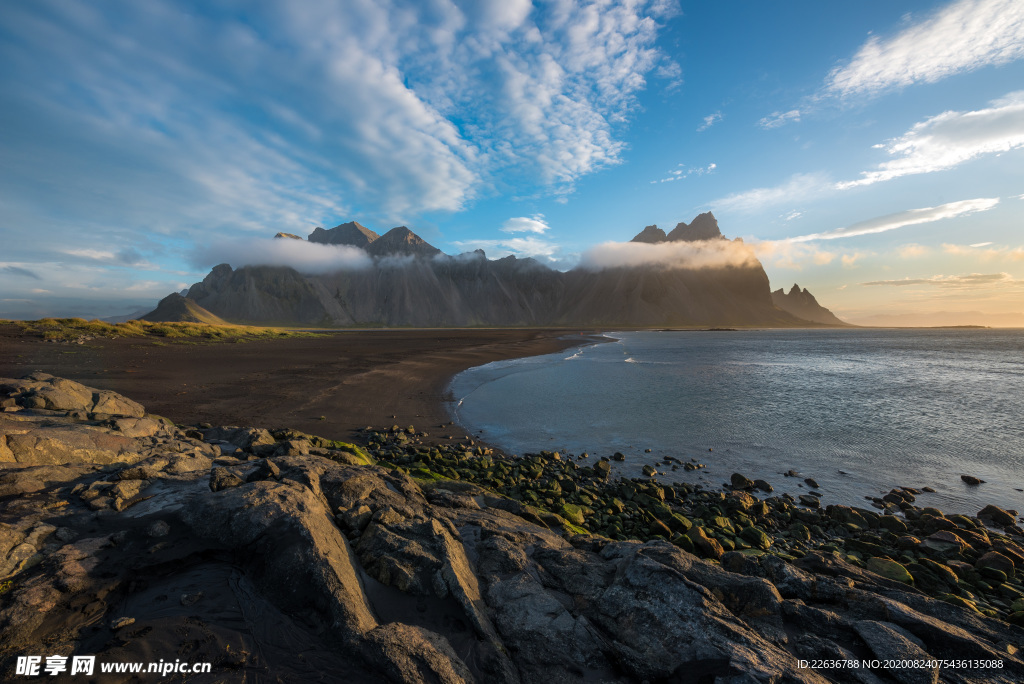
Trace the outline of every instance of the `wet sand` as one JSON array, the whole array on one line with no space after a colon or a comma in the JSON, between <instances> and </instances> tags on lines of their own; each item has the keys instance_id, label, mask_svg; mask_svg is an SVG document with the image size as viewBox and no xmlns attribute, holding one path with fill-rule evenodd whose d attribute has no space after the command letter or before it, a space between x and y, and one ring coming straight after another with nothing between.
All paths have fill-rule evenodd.
<instances>
[{"instance_id":1,"label":"wet sand","mask_svg":"<svg viewBox=\"0 0 1024 684\"><path fill-rule=\"evenodd\" d=\"M493 361L555 352L592 340L578 330L520 329L486 330L470 329L341 331L314 338L297 338L239 343L188 344L151 338L94 339L81 344L52 343L24 335L12 325L0 325L0 377L19 377L32 371L43 371L99 388L113 390L142 403L148 411L182 424L210 423L216 425L287 427L334 439L354 439L359 429L368 426L413 425L440 437L438 425L449 422L445 392L450 379L461 370Z\"/></svg>"}]
</instances>

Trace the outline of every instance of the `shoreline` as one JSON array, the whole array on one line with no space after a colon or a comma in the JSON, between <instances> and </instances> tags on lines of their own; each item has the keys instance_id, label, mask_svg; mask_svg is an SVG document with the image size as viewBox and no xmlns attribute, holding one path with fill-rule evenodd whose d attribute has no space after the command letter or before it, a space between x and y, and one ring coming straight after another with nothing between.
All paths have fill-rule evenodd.
<instances>
[{"instance_id":1,"label":"shoreline","mask_svg":"<svg viewBox=\"0 0 1024 684\"><path fill-rule=\"evenodd\" d=\"M512 460L468 439L432 447L410 428L367 432L367 448L284 429L213 427L184 429L151 414L130 398L38 372L22 380L4 379L0 463L0 675L11 679L17 659L40 653L89 654L99 663L152 661L148 654L176 654L187 663L208 663L217 679L356 682L485 681L572 681L677 681L697 667L717 677L812 683L836 681L834 666L869 682L886 671L904 682L907 669L925 670L913 680L978 683L1019 681L1024 669L1024 532L1009 512L991 506L973 516L951 515L921 505L911 488L893 489L885 513L775 495L762 483L734 475L728 492L643 479L613 479L609 460L543 452Z\"/></svg>"},{"instance_id":2,"label":"shoreline","mask_svg":"<svg viewBox=\"0 0 1024 684\"><path fill-rule=\"evenodd\" d=\"M51 343L26 335L9 324L0 326L0 377L20 377L36 370L136 398L152 412L178 423L286 427L333 439L354 439L368 426L414 425L419 429L435 430L450 421L447 392L452 379L462 371L491 362L554 353L596 340L599 332L570 329L405 329L326 332L323 336L234 343L204 343L146 338L96 338L83 343Z\"/></svg>"}]
</instances>

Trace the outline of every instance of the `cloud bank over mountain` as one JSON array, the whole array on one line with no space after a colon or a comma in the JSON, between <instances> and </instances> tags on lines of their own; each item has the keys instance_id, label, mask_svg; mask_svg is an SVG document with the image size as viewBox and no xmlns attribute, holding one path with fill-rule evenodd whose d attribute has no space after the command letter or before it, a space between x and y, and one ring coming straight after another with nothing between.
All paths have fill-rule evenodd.
<instances>
[{"instance_id":1,"label":"cloud bank over mountain","mask_svg":"<svg viewBox=\"0 0 1024 684\"><path fill-rule=\"evenodd\" d=\"M662 242L654 244L635 242L606 242L583 252L579 264L583 269L596 270L611 268L652 266L665 268L718 269L729 267L751 267L759 264L754 249L741 242L726 240L708 240L691 242Z\"/></svg>"},{"instance_id":2,"label":"cloud bank over mountain","mask_svg":"<svg viewBox=\"0 0 1024 684\"><path fill-rule=\"evenodd\" d=\"M192 260L196 267L209 268L221 263L228 263L235 267L252 266L286 266L306 274L321 274L339 270L355 270L367 268L372 264L372 260L364 250L354 246L325 244L286 238L253 238L249 239L221 239L193 251Z\"/></svg>"}]
</instances>

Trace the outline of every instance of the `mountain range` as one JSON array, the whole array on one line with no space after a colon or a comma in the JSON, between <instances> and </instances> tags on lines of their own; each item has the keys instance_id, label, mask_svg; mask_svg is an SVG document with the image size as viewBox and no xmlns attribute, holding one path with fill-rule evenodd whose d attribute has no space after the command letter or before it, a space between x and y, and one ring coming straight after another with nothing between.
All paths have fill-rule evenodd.
<instances>
[{"instance_id":1,"label":"mountain range","mask_svg":"<svg viewBox=\"0 0 1024 684\"><path fill-rule=\"evenodd\" d=\"M713 268L654 264L554 270L532 258L506 257L489 261L482 250L452 256L443 253L403 226L380 235L353 220L328 230L315 228L307 242L360 248L373 259L368 268L349 268L323 274L306 274L287 266L252 265L235 268L221 263L182 297L176 294L164 299L147 320L171 320L218 318L233 323L340 327L345 326L461 327L466 326L606 326L639 327L738 326L801 327L809 324L844 325L837 319L825 321L817 310L800 309L815 319L775 302L763 267L756 260ZM662 243L694 243L693 247L728 248L730 241L721 234L716 218L709 212L697 216L690 224L680 223L669 233L649 225L630 242L652 244L656 250ZM277 233L278 240L303 240L293 234Z\"/></svg>"}]
</instances>

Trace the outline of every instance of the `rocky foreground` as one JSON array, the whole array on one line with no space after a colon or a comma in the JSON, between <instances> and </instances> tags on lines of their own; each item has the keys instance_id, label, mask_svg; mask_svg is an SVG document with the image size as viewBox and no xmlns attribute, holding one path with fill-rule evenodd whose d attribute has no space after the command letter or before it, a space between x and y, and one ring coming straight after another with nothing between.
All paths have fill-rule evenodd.
<instances>
[{"instance_id":1,"label":"rocky foreground","mask_svg":"<svg viewBox=\"0 0 1024 684\"><path fill-rule=\"evenodd\" d=\"M414 428L368 431L368 449L285 430L174 425L116 394L39 373L20 380L0 379L0 652L0 679L16 682L17 655L97 655L97 663L169 660L214 663L210 675L172 675L161 681L482 682L665 681L692 682L1015 682L1024 680L1024 604L1022 532L1012 514L989 506L975 518L915 507L912 490L895 490L872 511L766 496L766 485L736 475L729 493L609 478L608 461L545 453L512 460L466 441L431 447ZM95 681L131 681L131 675L103 675Z\"/></svg>"}]
</instances>

